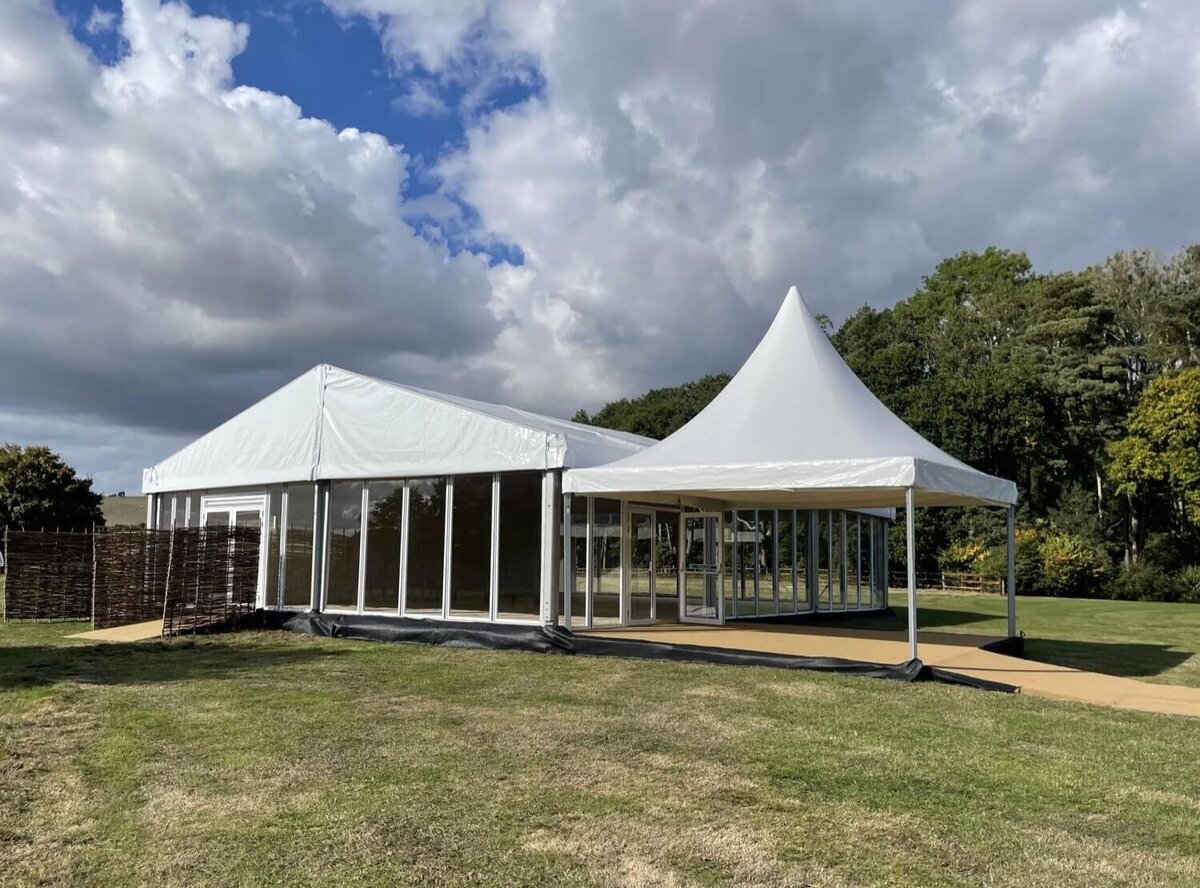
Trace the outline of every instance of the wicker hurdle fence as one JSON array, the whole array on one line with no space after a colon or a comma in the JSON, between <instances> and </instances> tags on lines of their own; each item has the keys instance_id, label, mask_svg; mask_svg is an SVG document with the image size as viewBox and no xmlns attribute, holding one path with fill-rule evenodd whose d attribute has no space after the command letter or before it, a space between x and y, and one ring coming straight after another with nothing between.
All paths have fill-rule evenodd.
<instances>
[{"instance_id":1,"label":"wicker hurdle fence","mask_svg":"<svg viewBox=\"0 0 1200 888\"><path fill-rule=\"evenodd\" d=\"M98 529L89 533L74 533L7 531L4 538L7 573L4 601L4 620L91 620L94 628L100 629L153 620L162 620L164 637L215 631L236 626L256 610L261 532L257 528L204 527L166 531Z\"/></svg>"},{"instance_id":2,"label":"wicker hurdle fence","mask_svg":"<svg viewBox=\"0 0 1200 888\"><path fill-rule=\"evenodd\" d=\"M89 619L91 615L92 555L92 533L22 531L9 529L4 534L6 569L4 604L4 620L64 621Z\"/></svg>"}]
</instances>

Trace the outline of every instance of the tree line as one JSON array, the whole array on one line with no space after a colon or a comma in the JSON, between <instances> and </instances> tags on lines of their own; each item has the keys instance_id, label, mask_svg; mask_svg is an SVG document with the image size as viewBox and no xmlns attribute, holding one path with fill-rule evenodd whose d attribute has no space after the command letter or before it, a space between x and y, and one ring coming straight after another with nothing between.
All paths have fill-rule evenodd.
<instances>
[{"instance_id":1,"label":"tree line","mask_svg":"<svg viewBox=\"0 0 1200 888\"><path fill-rule=\"evenodd\" d=\"M943 260L911 296L884 310L864 306L827 332L842 357L884 404L934 444L979 470L1015 481L1018 487L1018 580L1021 593L1200 600L1200 245L1167 257L1148 250L1124 251L1086 270L1038 274L1026 254L992 247ZM918 513L918 572L960 569L998 576L1003 570L1003 515L995 509L928 509ZM662 439L700 411L728 383L729 375L716 375L607 404L593 415L580 410L576 420ZM891 552L893 566L905 564L902 546Z\"/></svg>"}]
</instances>

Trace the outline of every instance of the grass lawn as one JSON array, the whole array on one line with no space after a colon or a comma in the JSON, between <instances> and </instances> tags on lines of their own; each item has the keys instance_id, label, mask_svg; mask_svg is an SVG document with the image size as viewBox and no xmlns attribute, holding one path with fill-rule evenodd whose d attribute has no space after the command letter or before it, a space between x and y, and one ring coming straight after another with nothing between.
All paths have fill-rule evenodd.
<instances>
[{"instance_id":1,"label":"grass lawn","mask_svg":"<svg viewBox=\"0 0 1200 888\"><path fill-rule=\"evenodd\" d=\"M316 885L358 884L997 885L1200 884L1200 720L1104 709L958 688L759 669L577 658L332 641L261 631L190 641L100 647L62 639L81 626L12 624L0 627L0 880L7 884Z\"/></svg>"},{"instance_id":2,"label":"grass lawn","mask_svg":"<svg viewBox=\"0 0 1200 888\"><path fill-rule=\"evenodd\" d=\"M1163 683L1200 686L1200 604L1020 597L1017 604L1018 630L1026 634L1026 652L1030 658L1083 669ZM939 593L918 591L918 626L933 631L1004 635L1006 631L1006 600L1000 596L968 593ZM859 628L904 630L907 626L907 593L892 591L889 599L896 616L859 619L843 624Z\"/></svg>"}]
</instances>

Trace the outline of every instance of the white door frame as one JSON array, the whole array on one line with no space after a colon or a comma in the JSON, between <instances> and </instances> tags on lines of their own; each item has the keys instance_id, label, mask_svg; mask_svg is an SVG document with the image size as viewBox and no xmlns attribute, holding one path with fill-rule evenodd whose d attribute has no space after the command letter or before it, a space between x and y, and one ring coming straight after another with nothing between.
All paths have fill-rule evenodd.
<instances>
[{"instance_id":1,"label":"white door frame","mask_svg":"<svg viewBox=\"0 0 1200 888\"><path fill-rule=\"evenodd\" d=\"M714 625L722 625L724 621L724 589L723 576L725 567L723 563L724 534L723 515L719 512L686 512L681 514L679 542L680 561L679 568L680 575L679 590L679 622L684 623L696 623ZM716 584L716 614L714 618L688 616L687 611L687 552L686 521L693 518L698 519L715 519L717 531L715 540Z\"/></svg>"},{"instance_id":2,"label":"white door frame","mask_svg":"<svg viewBox=\"0 0 1200 888\"><path fill-rule=\"evenodd\" d=\"M268 494L202 496L200 508L200 527L206 526L208 514L212 512L224 512L230 515L229 525L234 527L236 520L236 513L258 511L260 519L259 565L256 598L256 608L262 609L266 607L266 579L268 563L268 553L267 536L269 516Z\"/></svg>"}]
</instances>

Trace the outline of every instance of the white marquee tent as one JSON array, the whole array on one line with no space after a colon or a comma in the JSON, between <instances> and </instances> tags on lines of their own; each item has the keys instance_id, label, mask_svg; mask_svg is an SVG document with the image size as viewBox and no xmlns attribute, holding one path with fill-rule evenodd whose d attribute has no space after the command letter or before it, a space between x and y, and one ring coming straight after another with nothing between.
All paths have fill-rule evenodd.
<instances>
[{"instance_id":1,"label":"white marquee tent","mask_svg":"<svg viewBox=\"0 0 1200 888\"><path fill-rule=\"evenodd\" d=\"M610 464L565 472L564 493L620 496L652 501L684 497L730 505L749 502L794 507L907 507L911 654L916 657L914 506L997 505L1009 509L1009 631L1014 634L1012 510L1017 498L1013 482L981 473L940 450L904 423L879 401L846 365L793 286L760 344L726 388L699 414L667 439Z\"/></svg>"},{"instance_id":2,"label":"white marquee tent","mask_svg":"<svg viewBox=\"0 0 1200 888\"><path fill-rule=\"evenodd\" d=\"M591 427L512 408L436 393L321 365L301 376L143 473L143 493L348 478L393 477L550 469L601 464L633 453L655 442L642 436Z\"/></svg>"}]
</instances>

